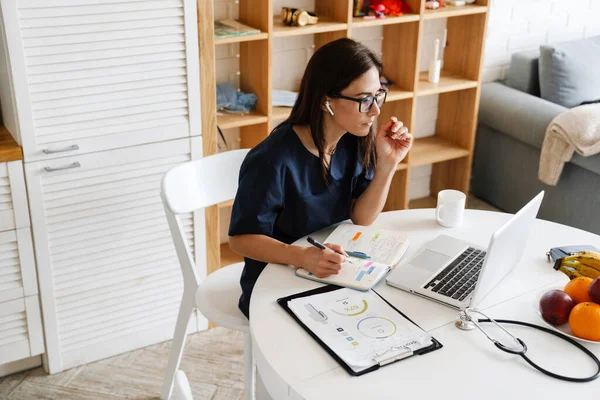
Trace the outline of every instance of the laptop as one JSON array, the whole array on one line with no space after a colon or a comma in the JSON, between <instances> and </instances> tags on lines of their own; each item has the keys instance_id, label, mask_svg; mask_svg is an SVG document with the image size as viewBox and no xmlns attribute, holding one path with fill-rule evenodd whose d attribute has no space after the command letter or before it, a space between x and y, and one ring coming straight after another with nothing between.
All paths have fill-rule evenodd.
<instances>
[{"instance_id":1,"label":"laptop","mask_svg":"<svg viewBox=\"0 0 600 400\"><path fill-rule=\"evenodd\" d=\"M480 302L518 263L523 253L532 226L535 220L544 195L543 190L512 217L492 235L487 250L467 242L445 235L440 235L426 245L409 261L396 267L385 279L389 285L437 302L459 310L463 310Z\"/></svg>"}]
</instances>

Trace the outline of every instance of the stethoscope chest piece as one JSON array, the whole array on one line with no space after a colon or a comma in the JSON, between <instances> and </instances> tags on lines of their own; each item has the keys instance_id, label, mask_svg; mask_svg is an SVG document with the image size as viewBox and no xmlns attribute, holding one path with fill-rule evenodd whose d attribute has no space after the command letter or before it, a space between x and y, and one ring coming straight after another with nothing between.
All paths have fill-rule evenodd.
<instances>
[{"instance_id":1,"label":"stethoscope chest piece","mask_svg":"<svg viewBox=\"0 0 600 400\"><path fill-rule=\"evenodd\" d=\"M474 329L475 325L472 320L465 315L465 314L461 313L459 320L456 321L455 324L456 327L462 330L469 331Z\"/></svg>"}]
</instances>

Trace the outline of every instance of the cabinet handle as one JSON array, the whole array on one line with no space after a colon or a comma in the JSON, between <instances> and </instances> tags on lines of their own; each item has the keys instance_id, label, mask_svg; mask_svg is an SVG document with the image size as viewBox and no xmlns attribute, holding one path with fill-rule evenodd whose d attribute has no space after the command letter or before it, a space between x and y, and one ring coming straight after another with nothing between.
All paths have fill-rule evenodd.
<instances>
[{"instance_id":1,"label":"cabinet handle","mask_svg":"<svg viewBox=\"0 0 600 400\"><path fill-rule=\"evenodd\" d=\"M63 167L58 167L54 168L50 167L46 167L43 169L47 172L52 172L61 170L65 170L75 168L81 167L80 163L79 162L75 162L73 163Z\"/></svg>"},{"instance_id":2,"label":"cabinet handle","mask_svg":"<svg viewBox=\"0 0 600 400\"><path fill-rule=\"evenodd\" d=\"M44 149L42 150L44 154L51 154L69 151L79 150L79 146L76 144L75 144L68 147L60 149L54 150L48 149Z\"/></svg>"}]
</instances>

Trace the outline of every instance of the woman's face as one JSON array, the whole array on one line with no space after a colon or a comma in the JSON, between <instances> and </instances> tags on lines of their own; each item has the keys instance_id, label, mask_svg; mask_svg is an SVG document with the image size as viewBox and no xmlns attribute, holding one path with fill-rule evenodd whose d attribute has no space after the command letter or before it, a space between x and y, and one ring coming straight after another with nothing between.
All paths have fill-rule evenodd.
<instances>
[{"instance_id":1,"label":"woman's face","mask_svg":"<svg viewBox=\"0 0 600 400\"><path fill-rule=\"evenodd\" d=\"M376 103L372 106L371 110L365 113L359 112L359 103L350 100L337 98L331 98L329 101L331 107L334 112L333 121L345 131L360 137L367 136L376 116L380 115L380 110ZM379 73L376 67L373 67L351 83L351 84L339 93L343 96L359 99L369 96L374 96L381 88L379 77ZM328 111L325 108L325 112L329 115Z\"/></svg>"}]
</instances>

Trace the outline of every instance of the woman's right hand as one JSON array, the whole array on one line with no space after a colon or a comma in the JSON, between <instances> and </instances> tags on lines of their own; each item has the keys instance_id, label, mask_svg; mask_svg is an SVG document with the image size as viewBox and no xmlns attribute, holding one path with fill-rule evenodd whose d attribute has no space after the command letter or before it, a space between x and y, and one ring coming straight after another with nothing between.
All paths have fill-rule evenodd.
<instances>
[{"instance_id":1,"label":"woman's right hand","mask_svg":"<svg viewBox=\"0 0 600 400\"><path fill-rule=\"evenodd\" d=\"M325 246L332 250L324 250L314 247L305 247L303 250L300 266L314 275L319 278L324 278L329 276L338 274L347 255L340 245L326 243Z\"/></svg>"}]
</instances>

